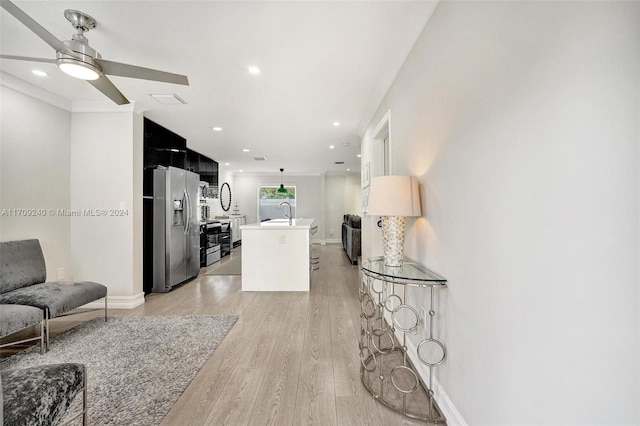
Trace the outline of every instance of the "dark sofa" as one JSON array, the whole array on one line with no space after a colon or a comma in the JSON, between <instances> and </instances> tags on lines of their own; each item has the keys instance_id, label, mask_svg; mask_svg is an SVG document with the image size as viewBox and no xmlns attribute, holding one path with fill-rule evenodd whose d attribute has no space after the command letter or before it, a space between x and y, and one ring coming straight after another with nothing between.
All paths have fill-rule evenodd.
<instances>
[{"instance_id":1,"label":"dark sofa","mask_svg":"<svg viewBox=\"0 0 640 426\"><path fill-rule=\"evenodd\" d=\"M41 310L43 315L38 318L44 320L45 344L45 351L49 346L49 320L60 316L76 308L103 298L105 299L105 322L107 318L107 287L101 284L86 281L66 284L55 282L46 282L46 269L44 257L38 240L29 240L0 242L0 304L23 305L34 307ZM35 324L36 319L27 317L28 311L14 311L15 315L21 314L21 318L2 318L2 334L13 332L16 327L20 328Z\"/></svg>"},{"instance_id":2,"label":"dark sofa","mask_svg":"<svg viewBox=\"0 0 640 426\"><path fill-rule=\"evenodd\" d=\"M342 227L342 243L351 263L356 265L358 257L361 255L361 216L348 214L344 216Z\"/></svg>"}]
</instances>

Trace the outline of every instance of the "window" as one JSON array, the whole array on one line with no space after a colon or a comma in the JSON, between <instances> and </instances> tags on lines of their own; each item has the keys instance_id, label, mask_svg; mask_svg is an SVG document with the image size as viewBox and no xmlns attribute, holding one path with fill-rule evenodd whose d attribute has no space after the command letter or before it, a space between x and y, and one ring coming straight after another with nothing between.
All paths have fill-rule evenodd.
<instances>
[{"instance_id":1,"label":"window","mask_svg":"<svg viewBox=\"0 0 640 426\"><path fill-rule=\"evenodd\" d=\"M267 220L283 218L284 220L287 209L284 205L282 209L278 209L281 202L286 201L291 205L291 214L294 219L296 216L296 186L284 186L287 190L287 194L277 193L279 186L260 186L258 189L258 218L260 222Z\"/></svg>"}]
</instances>

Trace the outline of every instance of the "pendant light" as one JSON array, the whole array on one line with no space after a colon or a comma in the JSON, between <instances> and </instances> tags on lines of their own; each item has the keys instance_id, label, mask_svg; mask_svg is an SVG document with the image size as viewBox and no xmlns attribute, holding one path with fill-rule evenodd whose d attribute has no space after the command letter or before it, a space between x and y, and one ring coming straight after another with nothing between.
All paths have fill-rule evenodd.
<instances>
[{"instance_id":1,"label":"pendant light","mask_svg":"<svg viewBox=\"0 0 640 426\"><path fill-rule=\"evenodd\" d=\"M288 193L287 189L285 189L283 184L282 181L282 174L284 170L283 168L280 168L281 176L281 182L280 186L276 192L276 193L281 194L286 194Z\"/></svg>"}]
</instances>

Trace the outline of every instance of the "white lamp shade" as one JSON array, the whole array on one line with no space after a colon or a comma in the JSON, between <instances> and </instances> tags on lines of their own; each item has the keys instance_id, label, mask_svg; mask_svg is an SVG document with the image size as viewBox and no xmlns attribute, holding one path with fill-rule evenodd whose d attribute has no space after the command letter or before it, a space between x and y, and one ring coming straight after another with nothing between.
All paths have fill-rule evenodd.
<instances>
[{"instance_id":1,"label":"white lamp shade","mask_svg":"<svg viewBox=\"0 0 640 426\"><path fill-rule=\"evenodd\" d=\"M412 176L380 176L372 179L369 196L367 213L370 215L389 216L421 216L421 209L417 178Z\"/></svg>"}]
</instances>

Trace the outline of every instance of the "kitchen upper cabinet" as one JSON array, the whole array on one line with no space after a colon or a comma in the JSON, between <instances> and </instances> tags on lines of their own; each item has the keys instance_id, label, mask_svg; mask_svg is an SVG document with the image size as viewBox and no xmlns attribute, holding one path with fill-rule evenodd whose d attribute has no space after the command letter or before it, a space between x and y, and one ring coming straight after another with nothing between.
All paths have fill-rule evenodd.
<instances>
[{"instance_id":1,"label":"kitchen upper cabinet","mask_svg":"<svg viewBox=\"0 0 640 426\"><path fill-rule=\"evenodd\" d=\"M218 180L218 164L216 161L212 160L202 154L200 157L201 176L201 180L205 181L211 186L217 186Z\"/></svg>"},{"instance_id":2,"label":"kitchen upper cabinet","mask_svg":"<svg viewBox=\"0 0 640 426\"><path fill-rule=\"evenodd\" d=\"M217 186L218 163L204 155L187 148L187 155L186 169L194 172L200 174L200 181L208 182L210 186Z\"/></svg>"},{"instance_id":3,"label":"kitchen upper cabinet","mask_svg":"<svg viewBox=\"0 0 640 426\"><path fill-rule=\"evenodd\" d=\"M150 120L145 118L144 121L144 168L152 168L159 165L168 167L172 166L184 169L185 167L187 150L186 145L186 139L178 135Z\"/></svg>"},{"instance_id":4,"label":"kitchen upper cabinet","mask_svg":"<svg viewBox=\"0 0 640 426\"><path fill-rule=\"evenodd\" d=\"M203 171L201 175L201 180L206 181L211 187L215 186L216 188L218 185L218 162L207 157L201 154L200 159L200 165Z\"/></svg>"},{"instance_id":5,"label":"kitchen upper cabinet","mask_svg":"<svg viewBox=\"0 0 640 426\"><path fill-rule=\"evenodd\" d=\"M198 173L201 181L205 181L211 186L218 186L218 163L211 159L197 152L187 148L187 140L149 119L145 118L144 123L144 185L143 194L150 197L153 191L152 184L152 169L158 166L172 166Z\"/></svg>"},{"instance_id":6,"label":"kitchen upper cabinet","mask_svg":"<svg viewBox=\"0 0 640 426\"><path fill-rule=\"evenodd\" d=\"M191 171L199 174L200 166L200 154L197 152L187 148L186 151L186 157L185 170Z\"/></svg>"}]
</instances>

